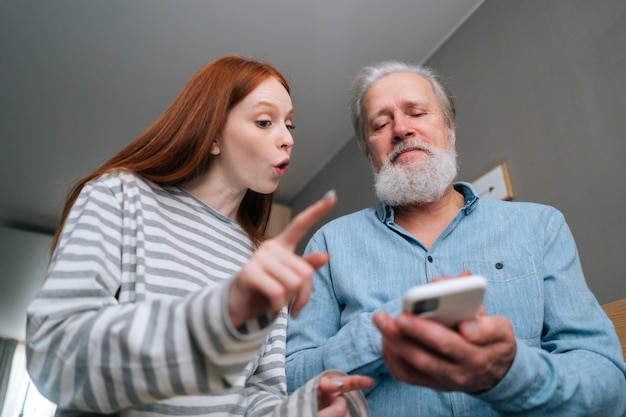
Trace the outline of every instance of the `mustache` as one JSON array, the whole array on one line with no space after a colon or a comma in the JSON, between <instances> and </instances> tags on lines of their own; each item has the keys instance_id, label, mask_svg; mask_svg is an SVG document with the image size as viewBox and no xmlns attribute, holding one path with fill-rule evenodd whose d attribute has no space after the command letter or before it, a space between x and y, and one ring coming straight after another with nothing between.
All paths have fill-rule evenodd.
<instances>
[{"instance_id":1,"label":"mustache","mask_svg":"<svg viewBox=\"0 0 626 417\"><path fill-rule=\"evenodd\" d=\"M413 140L407 140L400 142L394 147L387 157L388 162L393 162L398 156L404 152L411 150L418 150L426 152L428 155L432 155L433 153L431 146L427 143L421 141Z\"/></svg>"}]
</instances>

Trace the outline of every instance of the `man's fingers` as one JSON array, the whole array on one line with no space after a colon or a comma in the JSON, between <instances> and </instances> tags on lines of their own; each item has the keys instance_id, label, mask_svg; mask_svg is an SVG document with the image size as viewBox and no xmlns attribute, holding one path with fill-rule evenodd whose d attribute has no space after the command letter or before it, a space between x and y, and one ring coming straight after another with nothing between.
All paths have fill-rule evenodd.
<instances>
[{"instance_id":1,"label":"man's fingers","mask_svg":"<svg viewBox=\"0 0 626 417\"><path fill-rule=\"evenodd\" d=\"M486 345L506 341L512 341L513 330L509 321L505 318L501 316L488 316L482 315L474 320L470 320L459 325L459 332L464 338L473 343L480 345Z\"/></svg>"},{"instance_id":2,"label":"man's fingers","mask_svg":"<svg viewBox=\"0 0 626 417\"><path fill-rule=\"evenodd\" d=\"M275 239L277 241L289 248L294 249L298 243L306 234L309 229L322 217L329 212L334 205L337 199L335 191L332 190L327 193L319 200L295 216L293 220L288 225Z\"/></svg>"}]
</instances>

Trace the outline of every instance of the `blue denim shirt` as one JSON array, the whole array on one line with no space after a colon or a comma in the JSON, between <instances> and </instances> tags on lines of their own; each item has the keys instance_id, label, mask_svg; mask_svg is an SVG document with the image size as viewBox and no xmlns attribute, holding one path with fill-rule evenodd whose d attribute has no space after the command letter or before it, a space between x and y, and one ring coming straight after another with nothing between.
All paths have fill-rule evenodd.
<instances>
[{"instance_id":1,"label":"blue denim shirt","mask_svg":"<svg viewBox=\"0 0 626 417\"><path fill-rule=\"evenodd\" d=\"M384 203L334 220L317 231L306 248L307 253L325 251L330 252L330 262L318 270L311 299L295 320L291 319L288 325L286 370L289 390L293 390L324 370L331 369L371 376L377 383L365 393L374 417L429 416L506 416L517 415L548 416L626 416L626 370L620 345L612 324L586 285L573 237L561 213L553 207L529 203L480 200L468 184L458 183L454 187L465 196L465 205L429 249L395 223L393 209ZM512 323L517 341L516 356L505 377L491 389L478 395L442 392L395 381L381 358L381 336L371 321L374 312L385 311L394 316L400 312L402 295L409 288L441 276L456 276L464 270L487 277L489 282L483 303L489 315L505 315Z\"/></svg>"}]
</instances>

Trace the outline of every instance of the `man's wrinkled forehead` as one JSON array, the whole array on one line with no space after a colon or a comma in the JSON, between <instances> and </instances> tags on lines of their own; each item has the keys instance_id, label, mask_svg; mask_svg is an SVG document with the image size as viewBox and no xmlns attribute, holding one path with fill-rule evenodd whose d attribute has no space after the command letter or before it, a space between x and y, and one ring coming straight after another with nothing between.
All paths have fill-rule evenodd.
<instances>
[{"instance_id":1,"label":"man's wrinkled forehead","mask_svg":"<svg viewBox=\"0 0 626 417\"><path fill-rule=\"evenodd\" d=\"M375 82L368 88L363 97L362 106L362 115L369 119L388 112L393 107L405 108L416 107L423 107L434 101L435 105L438 106L432 86L428 80L420 75L408 72L396 72L382 77Z\"/></svg>"}]
</instances>

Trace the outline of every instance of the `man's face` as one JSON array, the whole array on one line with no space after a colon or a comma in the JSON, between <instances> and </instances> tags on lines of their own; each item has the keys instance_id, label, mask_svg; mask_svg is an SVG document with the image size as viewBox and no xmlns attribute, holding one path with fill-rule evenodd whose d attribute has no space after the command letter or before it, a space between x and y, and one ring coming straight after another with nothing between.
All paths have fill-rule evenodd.
<instances>
[{"instance_id":1,"label":"man's face","mask_svg":"<svg viewBox=\"0 0 626 417\"><path fill-rule=\"evenodd\" d=\"M403 72L388 75L382 78L372 85L364 96L363 105L364 131L368 146L370 160L376 173L380 170L386 158L401 141L410 140L426 143L433 148L447 151L450 146L455 142L454 132L445 123L444 118L430 83L422 77L416 74ZM393 156L390 163L394 165L402 165L417 161L423 161L428 158L428 153L421 149L410 146Z\"/></svg>"}]
</instances>

